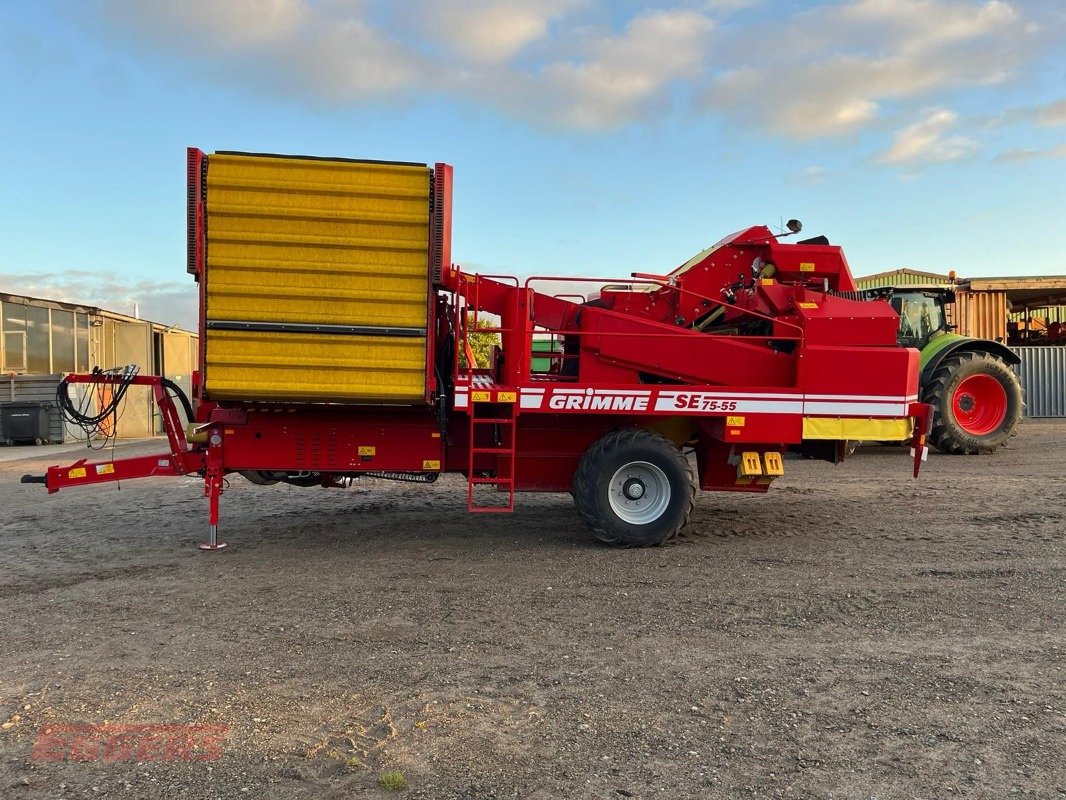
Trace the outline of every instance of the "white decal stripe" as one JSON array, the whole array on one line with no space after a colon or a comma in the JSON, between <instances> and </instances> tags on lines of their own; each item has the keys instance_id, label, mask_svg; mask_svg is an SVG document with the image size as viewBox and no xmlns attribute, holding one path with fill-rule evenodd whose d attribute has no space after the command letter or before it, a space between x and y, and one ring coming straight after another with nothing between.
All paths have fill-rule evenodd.
<instances>
[{"instance_id":1,"label":"white decal stripe","mask_svg":"<svg viewBox=\"0 0 1066 800\"><path fill-rule=\"evenodd\" d=\"M543 401L543 396L539 395L531 396L532 395L523 394L520 399L520 408L531 409L537 409L541 408Z\"/></svg>"},{"instance_id":2,"label":"white decal stripe","mask_svg":"<svg viewBox=\"0 0 1066 800\"><path fill-rule=\"evenodd\" d=\"M736 415L749 413L803 414L803 402L798 400L744 400L736 401L735 408L725 409L696 408L692 409L677 409L673 398L667 397L658 397L654 407L654 411L669 411L687 416L698 415L712 415L717 416Z\"/></svg>"},{"instance_id":3,"label":"white decal stripe","mask_svg":"<svg viewBox=\"0 0 1066 800\"><path fill-rule=\"evenodd\" d=\"M894 417L904 417L907 413L906 404L870 403L809 402L804 404L804 413L808 415L851 416Z\"/></svg>"},{"instance_id":4,"label":"white decal stripe","mask_svg":"<svg viewBox=\"0 0 1066 800\"><path fill-rule=\"evenodd\" d=\"M632 390L621 390L595 389L591 395L584 389L554 389L552 393L556 395L573 396L577 395L586 396L618 396L647 397L651 396L652 391Z\"/></svg>"},{"instance_id":5,"label":"white decal stripe","mask_svg":"<svg viewBox=\"0 0 1066 800\"><path fill-rule=\"evenodd\" d=\"M798 393L741 393L719 392L712 389L701 389L693 388L686 390L680 390L661 391L658 397L673 399L680 395L689 396L694 395L707 396L715 399L738 400L744 399L759 400L778 400L801 401L805 397Z\"/></svg>"},{"instance_id":6,"label":"white decal stripe","mask_svg":"<svg viewBox=\"0 0 1066 800\"><path fill-rule=\"evenodd\" d=\"M844 401L893 402L897 403L902 402L909 402L917 400L917 395L905 396L855 395L808 394L805 394L804 399L810 401Z\"/></svg>"}]
</instances>

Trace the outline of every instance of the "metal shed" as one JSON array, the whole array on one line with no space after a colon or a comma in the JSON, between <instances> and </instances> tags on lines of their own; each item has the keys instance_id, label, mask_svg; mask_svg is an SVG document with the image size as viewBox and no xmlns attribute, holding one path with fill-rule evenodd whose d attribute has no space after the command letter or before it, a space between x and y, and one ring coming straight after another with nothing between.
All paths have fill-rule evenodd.
<instances>
[{"instance_id":1,"label":"metal shed","mask_svg":"<svg viewBox=\"0 0 1066 800\"><path fill-rule=\"evenodd\" d=\"M191 395L191 379L197 360L198 338L192 332L97 307L4 293L0 293L0 402L51 402L62 373L87 372L98 366L105 369L132 363L140 366L142 373L165 375ZM149 392L142 387L131 387L117 433L123 438L137 438L161 433L161 423ZM65 428L54 413L47 441L60 442L72 440L76 432Z\"/></svg>"}]
</instances>

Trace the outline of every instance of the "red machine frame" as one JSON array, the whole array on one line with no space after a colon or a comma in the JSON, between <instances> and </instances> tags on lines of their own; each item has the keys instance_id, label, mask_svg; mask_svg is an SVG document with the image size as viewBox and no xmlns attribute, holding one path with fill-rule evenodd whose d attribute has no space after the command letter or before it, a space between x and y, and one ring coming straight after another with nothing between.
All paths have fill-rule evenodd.
<instances>
[{"instance_id":1,"label":"red machine frame","mask_svg":"<svg viewBox=\"0 0 1066 800\"><path fill-rule=\"evenodd\" d=\"M430 339L426 405L414 406L215 401L204 395L202 375L206 337L202 306L207 264L203 241L204 208L190 195L189 269L201 284L201 372L194 376L195 416L186 429L161 377L137 376L131 383L152 387L170 445L167 454L50 467L44 479L49 493L73 486L155 476L202 475L209 504L210 540L203 549L218 549L219 502L227 473L238 472L334 487L364 473L465 474L471 511L511 511L516 491L569 491L581 455L603 435L620 428L649 428L695 453L702 490L765 492L776 475L770 459L793 447L833 462L845 456L841 440L812 441L804 435L812 420L840 420L841 430L858 430L867 421L910 421L915 477L924 456L930 409L917 401L918 352L896 347L898 318L887 303L859 299L841 248L818 242L787 245L763 226L737 232L667 275L635 275L606 287L590 300L535 291L536 277L525 281L468 274L450 263L450 166L436 165L435 213L442 222L431 243ZM470 338L483 314L498 318L499 324L480 331L500 336L491 366L482 370L472 365ZM546 373L532 369L533 338L549 338L560 345L546 356L553 363ZM201 159L190 150L189 185L201 185ZM119 377L71 375L68 383L121 382ZM741 462L755 454L767 467L754 473ZM481 487L495 490L489 503L481 501ZM589 282L594 279L551 277L553 281Z\"/></svg>"}]
</instances>

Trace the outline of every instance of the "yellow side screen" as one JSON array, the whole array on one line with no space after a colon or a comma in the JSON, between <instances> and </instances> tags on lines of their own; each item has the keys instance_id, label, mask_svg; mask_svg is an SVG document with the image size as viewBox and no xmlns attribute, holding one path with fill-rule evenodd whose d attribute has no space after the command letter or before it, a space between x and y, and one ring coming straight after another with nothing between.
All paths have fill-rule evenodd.
<instances>
[{"instance_id":1,"label":"yellow side screen","mask_svg":"<svg viewBox=\"0 0 1066 800\"><path fill-rule=\"evenodd\" d=\"M399 337L299 334L212 330L207 338L207 358L211 396L216 399L248 399L341 402L357 399L361 402L406 403L422 401L425 393L425 340Z\"/></svg>"},{"instance_id":2,"label":"yellow side screen","mask_svg":"<svg viewBox=\"0 0 1066 800\"><path fill-rule=\"evenodd\" d=\"M207 395L221 399L262 399L419 402L425 399L426 330L429 283L429 232L431 171L427 166L241 154L213 154L208 157L206 204L207 257L206 290L207 355L205 374Z\"/></svg>"}]
</instances>

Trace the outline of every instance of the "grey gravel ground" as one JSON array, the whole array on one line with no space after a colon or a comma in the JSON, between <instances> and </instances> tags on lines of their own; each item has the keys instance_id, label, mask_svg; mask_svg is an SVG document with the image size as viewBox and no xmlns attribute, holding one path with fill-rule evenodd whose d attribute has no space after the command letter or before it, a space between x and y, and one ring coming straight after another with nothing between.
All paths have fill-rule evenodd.
<instances>
[{"instance_id":1,"label":"grey gravel ground","mask_svg":"<svg viewBox=\"0 0 1066 800\"><path fill-rule=\"evenodd\" d=\"M235 476L223 500L224 553L201 554L206 509L198 479L155 479L52 495L15 481L48 462L0 463L0 795L4 798L537 798L997 798L1066 796L1064 537L1066 423L1028 422L1008 450L982 457L932 456L920 481L911 481L906 453L880 448L862 451L842 466L792 460L768 496L703 495L687 541L654 550L614 551L590 542L567 495L523 495L513 516L467 515L462 480L447 477L431 488L371 481L348 491L255 486ZM30 753L42 725L80 723L220 723L230 727L221 759L211 762L35 762ZM402 770L409 788L389 793L378 784L383 770Z\"/></svg>"}]
</instances>

